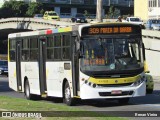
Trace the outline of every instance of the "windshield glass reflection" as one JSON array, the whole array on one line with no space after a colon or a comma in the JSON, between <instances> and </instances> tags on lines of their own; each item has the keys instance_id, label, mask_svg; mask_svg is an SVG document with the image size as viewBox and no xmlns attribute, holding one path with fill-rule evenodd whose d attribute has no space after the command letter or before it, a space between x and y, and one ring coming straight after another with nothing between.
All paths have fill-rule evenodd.
<instances>
[{"instance_id":1,"label":"windshield glass reflection","mask_svg":"<svg viewBox=\"0 0 160 120\"><path fill-rule=\"evenodd\" d=\"M97 38L94 38L90 39L84 39L81 43L81 51L82 55L81 62L81 70L92 71L103 71L124 70L128 70L139 69L143 67L142 49L138 38L136 39L117 39L101 38L95 39Z\"/></svg>"}]
</instances>

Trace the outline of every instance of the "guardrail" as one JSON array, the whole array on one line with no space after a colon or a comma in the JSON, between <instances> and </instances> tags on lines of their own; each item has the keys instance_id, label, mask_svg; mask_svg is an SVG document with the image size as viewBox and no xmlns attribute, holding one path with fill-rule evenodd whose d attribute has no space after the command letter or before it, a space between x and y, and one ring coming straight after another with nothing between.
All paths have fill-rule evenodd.
<instances>
[{"instance_id":1,"label":"guardrail","mask_svg":"<svg viewBox=\"0 0 160 120\"><path fill-rule=\"evenodd\" d=\"M23 22L27 22L31 23L40 24L48 25L56 27L62 26L66 26L75 25L75 23L66 22L62 21L51 20L47 20L35 18L8 18L6 19L0 19L0 24L12 22L19 22L17 23Z\"/></svg>"},{"instance_id":2,"label":"guardrail","mask_svg":"<svg viewBox=\"0 0 160 120\"><path fill-rule=\"evenodd\" d=\"M149 50L160 52L160 46L159 48L160 42L160 31L146 30L142 30L143 41L145 45L145 47L148 51Z\"/></svg>"},{"instance_id":3,"label":"guardrail","mask_svg":"<svg viewBox=\"0 0 160 120\"><path fill-rule=\"evenodd\" d=\"M148 30L142 30L142 33L143 37L149 37L154 39L157 38L155 39L160 39L160 31Z\"/></svg>"},{"instance_id":4,"label":"guardrail","mask_svg":"<svg viewBox=\"0 0 160 120\"><path fill-rule=\"evenodd\" d=\"M156 76L160 76L160 67L158 67L160 58L160 46L159 48L160 44L160 31L146 30L142 30L143 40L145 46L146 60L147 61L149 70L151 75Z\"/></svg>"}]
</instances>

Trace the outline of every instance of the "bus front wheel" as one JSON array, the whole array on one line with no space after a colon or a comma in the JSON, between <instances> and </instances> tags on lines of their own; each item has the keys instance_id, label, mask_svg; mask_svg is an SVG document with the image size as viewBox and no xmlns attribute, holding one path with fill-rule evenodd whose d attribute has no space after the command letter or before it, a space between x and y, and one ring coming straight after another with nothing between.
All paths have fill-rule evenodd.
<instances>
[{"instance_id":1,"label":"bus front wheel","mask_svg":"<svg viewBox=\"0 0 160 120\"><path fill-rule=\"evenodd\" d=\"M63 102L69 106L71 106L75 104L75 99L73 98L71 98L71 91L69 85L68 81L67 83L66 81L64 88L64 93Z\"/></svg>"}]
</instances>

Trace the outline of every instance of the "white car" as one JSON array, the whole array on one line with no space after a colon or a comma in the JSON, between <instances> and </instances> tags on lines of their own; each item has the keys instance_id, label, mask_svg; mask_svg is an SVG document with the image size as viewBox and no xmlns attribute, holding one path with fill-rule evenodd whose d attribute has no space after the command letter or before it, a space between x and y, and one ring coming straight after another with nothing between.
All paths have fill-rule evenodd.
<instances>
[{"instance_id":1,"label":"white car","mask_svg":"<svg viewBox=\"0 0 160 120\"><path fill-rule=\"evenodd\" d=\"M143 27L144 29L144 24L142 20L140 18L136 17L127 17L126 20L122 20L122 22L127 22L140 25L142 29Z\"/></svg>"}]
</instances>

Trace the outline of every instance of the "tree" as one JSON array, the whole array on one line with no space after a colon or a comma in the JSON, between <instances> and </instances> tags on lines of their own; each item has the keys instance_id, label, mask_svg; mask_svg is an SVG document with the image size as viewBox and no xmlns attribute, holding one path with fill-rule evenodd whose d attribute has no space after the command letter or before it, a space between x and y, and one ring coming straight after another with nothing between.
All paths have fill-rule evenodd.
<instances>
[{"instance_id":1,"label":"tree","mask_svg":"<svg viewBox=\"0 0 160 120\"><path fill-rule=\"evenodd\" d=\"M114 17L119 18L117 17L121 15L121 14L119 9L115 8L113 15L114 13Z\"/></svg>"},{"instance_id":2,"label":"tree","mask_svg":"<svg viewBox=\"0 0 160 120\"><path fill-rule=\"evenodd\" d=\"M89 17L89 14L87 10L84 10L84 15L87 17Z\"/></svg>"},{"instance_id":3,"label":"tree","mask_svg":"<svg viewBox=\"0 0 160 120\"><path fill-rule=\"evenodd\" d=\"M108 18L112 18L120 16L120 10L118 8L114 8L114 6L110 6L108 13Z\"/></svg>"},{"instance_id":4,"label":"tree","mask_svg":"<svg viewBox=\"0 0 160 120\"><path fill-rule=\"evenodd\" d=\"M114 7L112 6L110 6L108 13L108 17L111 18L113 18L114 14Z\"/></svg>"},{"instance_id":5,"label":"tree","mask_svg":"<svg viewBox=\"0 0 160 120\"><path fill-rule=\"evenodd\" d=\"M9 0L11 1L5 1L1 9L3 11L7 11L4 13L7 14L8 17L14 17L17 16L15 17L21 16L22 18L25 14L27 10L28 6L25 2L21 1ZM3 15L5 16L7 15Z\"/></svg>"},{"instance_id":6,"label":"tree","mask_svg":"<svg viewBox=\"0 0 160 120\"><path fill-rule=\"evenodd\" d=\"M4 8L0 8L0 18L14 17L14 13L15 14L12 9ZM4 13L5 13L5 14L4 15Z\"/></svg>"},{"instance_id":7,"label":"tree","mask_svg":"<svg viewBox=\"0 0 160 120\"><path fill-rule=\"evenodd\" d=\"M41 9L40 12L40 14L44 14L45 10L43 9Z\"/></svg>"},{"instance_id":8,"label":"tree","mask_svg":"<svg viewBox=\"0 0 160 120\"><path fill-rule=\"evenodd\" d=\"M27 16L34 16L34 14L39 14L41 10L42 12L43 10L42 11L43 7L43 4L42 3L32 2L29 4L28 11L26 13Z\"/></svg>"}]
</instances>

